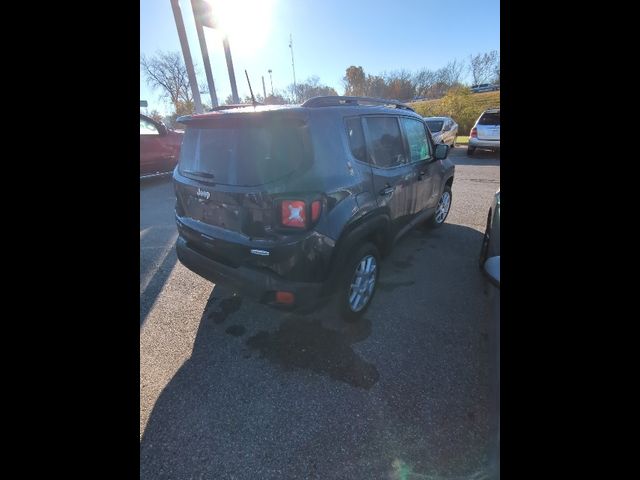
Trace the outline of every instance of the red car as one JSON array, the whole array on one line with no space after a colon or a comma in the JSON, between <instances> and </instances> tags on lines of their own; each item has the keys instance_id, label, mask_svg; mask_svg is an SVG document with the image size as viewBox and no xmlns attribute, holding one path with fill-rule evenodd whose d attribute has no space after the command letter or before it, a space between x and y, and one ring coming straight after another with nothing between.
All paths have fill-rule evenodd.
<instances>
[{"instance_id":1,"label":"red car","mask_svg":"<svg viewBox=\"0 0 640 480\"><path fill-rule=\"evenodd\" d=\"M176 165L178 160L183 133L169 129L161 122L156 121L140 113L140 177L145 176L172 172Z\"/></svg>"}]
</instances>

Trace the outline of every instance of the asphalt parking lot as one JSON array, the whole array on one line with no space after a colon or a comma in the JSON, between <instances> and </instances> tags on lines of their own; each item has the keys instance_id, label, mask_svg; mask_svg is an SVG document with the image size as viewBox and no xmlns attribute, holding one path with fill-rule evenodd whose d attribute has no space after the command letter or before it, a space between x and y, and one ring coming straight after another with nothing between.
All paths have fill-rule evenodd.
<instances>
[{"instance_id":1,"label":"asphalt parking lot","mask_svg":"<svg viewBox=\"0 0 640 480\"><path fill-rule=\"evenodd\" d=\"M485 479L489 439L489 327L487 319L487 286L477 263L487 212L500 182L500 156L479 150L470 158L460 146L449 154L456 165L452 209L445 225L437 230L417 229L408 234L382 263L379 287L363 322L349 326L322 311L303 316L276 311L241 298L185 269L177 260L174 245L177 234L173 216L174 197L170 179L160 178L140 183L140 475L142 479L381 479Z\"/></svg>"}]
</instances>

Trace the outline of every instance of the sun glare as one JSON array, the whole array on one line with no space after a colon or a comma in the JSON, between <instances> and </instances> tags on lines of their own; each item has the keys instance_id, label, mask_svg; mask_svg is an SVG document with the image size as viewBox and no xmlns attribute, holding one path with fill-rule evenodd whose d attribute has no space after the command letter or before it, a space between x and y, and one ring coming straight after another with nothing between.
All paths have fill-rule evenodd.
<instances>
[{"instance_id":1,"label":"sun glare","mask_svg":"<svg viewBox=\"0 0 640 480\"><path fill-rule=\"evenodd\" d=\"M212 12L218 23L218 29L214 30L216 36L222 38L223 34L227 34L234 53L246 55L260 50L266 41L270 30L272 13L274 5L274 0L208 0L212 7Z\"/></svg>"}]
</instances>

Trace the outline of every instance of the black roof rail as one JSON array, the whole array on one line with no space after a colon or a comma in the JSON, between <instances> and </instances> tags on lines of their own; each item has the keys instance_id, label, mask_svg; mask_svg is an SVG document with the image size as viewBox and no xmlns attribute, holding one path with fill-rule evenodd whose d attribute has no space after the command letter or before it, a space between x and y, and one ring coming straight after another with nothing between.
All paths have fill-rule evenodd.
<instances>
[{"instance_id":1,"label":"black roof rail","mask_svg":"<svg viewBox=\"0 0 640 480\"><path fill-rule=\"evenodd\" d=\"M391 106L400 109L415 111L414 109L405 104L393 99L385 99L369 97L349 96L317 96L306 101L300 106L305 107L316 107L339 106L344 106L369 104Z\"/></svg>"}]
</instances>

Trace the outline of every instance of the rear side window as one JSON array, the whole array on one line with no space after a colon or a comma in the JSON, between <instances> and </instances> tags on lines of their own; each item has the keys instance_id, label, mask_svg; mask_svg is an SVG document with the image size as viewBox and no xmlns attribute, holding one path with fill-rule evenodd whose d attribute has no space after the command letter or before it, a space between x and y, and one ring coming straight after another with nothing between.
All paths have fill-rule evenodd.
<instances>
[{"instance_id":1,"label":"rear side window","mask_svg":"<svg viewBox=\"0 0 640 480\"><path fill-rule=\"evenodd\" d=\"M405 130L409 146L410 154L410 161L413 162L424 160L430 158L430 146L427 138L426 131L423 123L417 120L409 118L402 118L401 121Z\"/></svg>"},{"instance_id":2,"label":"rear side window","mask_svg":"<svg viewBox=\"0 0 640 480\"><path fill-rule=\"evenodd\" d=\"M156 126L151 122L142 117L140 117L140 135L158 135L159 133Z\"/></svg>"},{"instance_id":3,"label":"rear side window","mask_svg":"<svg viewBox=\"0 0 640 480\"><path fill-rule=\"evenodd\" d=\"M361 120L360 118L352 118L346 120L346 128L352 155L357 159L366 163L366 146L363 131Z\"/></svg>"},{"instance_id":4,"label":"rear side window","mask_svg":"<svg viewBox=\"0 0 640 480\"><path fill-rule=\"evenodd\" d=\"M431 132L440 132L443 128L443 126L444 122L439 120L431 120L426 122Z\"/></svg>"},{"instance_id":5,"label":"rear side window","mask_svg":"<svg viewBox=\"0 0 640 480\"><path fill-rule=\"evenodd\" d=\"M397 117L367 117L366 120L371 143L370 147L371 163L379 167L388 168L407 163L403 142Z\"/></svg>"},{"instance_id":6,"label":"rear side window","mask_svg":"<svg viewBox=\"0 0 640 480\"><path fill-rule=\"evenodd\" d=\"M248 126L238 125L226 128L222 126L187 126L181 148L179 168L180 173L191 177L204 179L215 183L227 185L254 186L271 182L283 177L309 162L311 158L310 144L306 128L300 125L275 123L271 123L263 126L252 125Z\"/></svg>"},{"instance_id":7,"label":"rear side window","mask_svg":"<svg viewBox=\"0 0 640 480\"><path fill-rule=\"evenodd\" d=\"M485 113L483 114L478 122L479 125L500 125L500 115L499 111L494 113Z\"/></svg>"}]
</instances>

